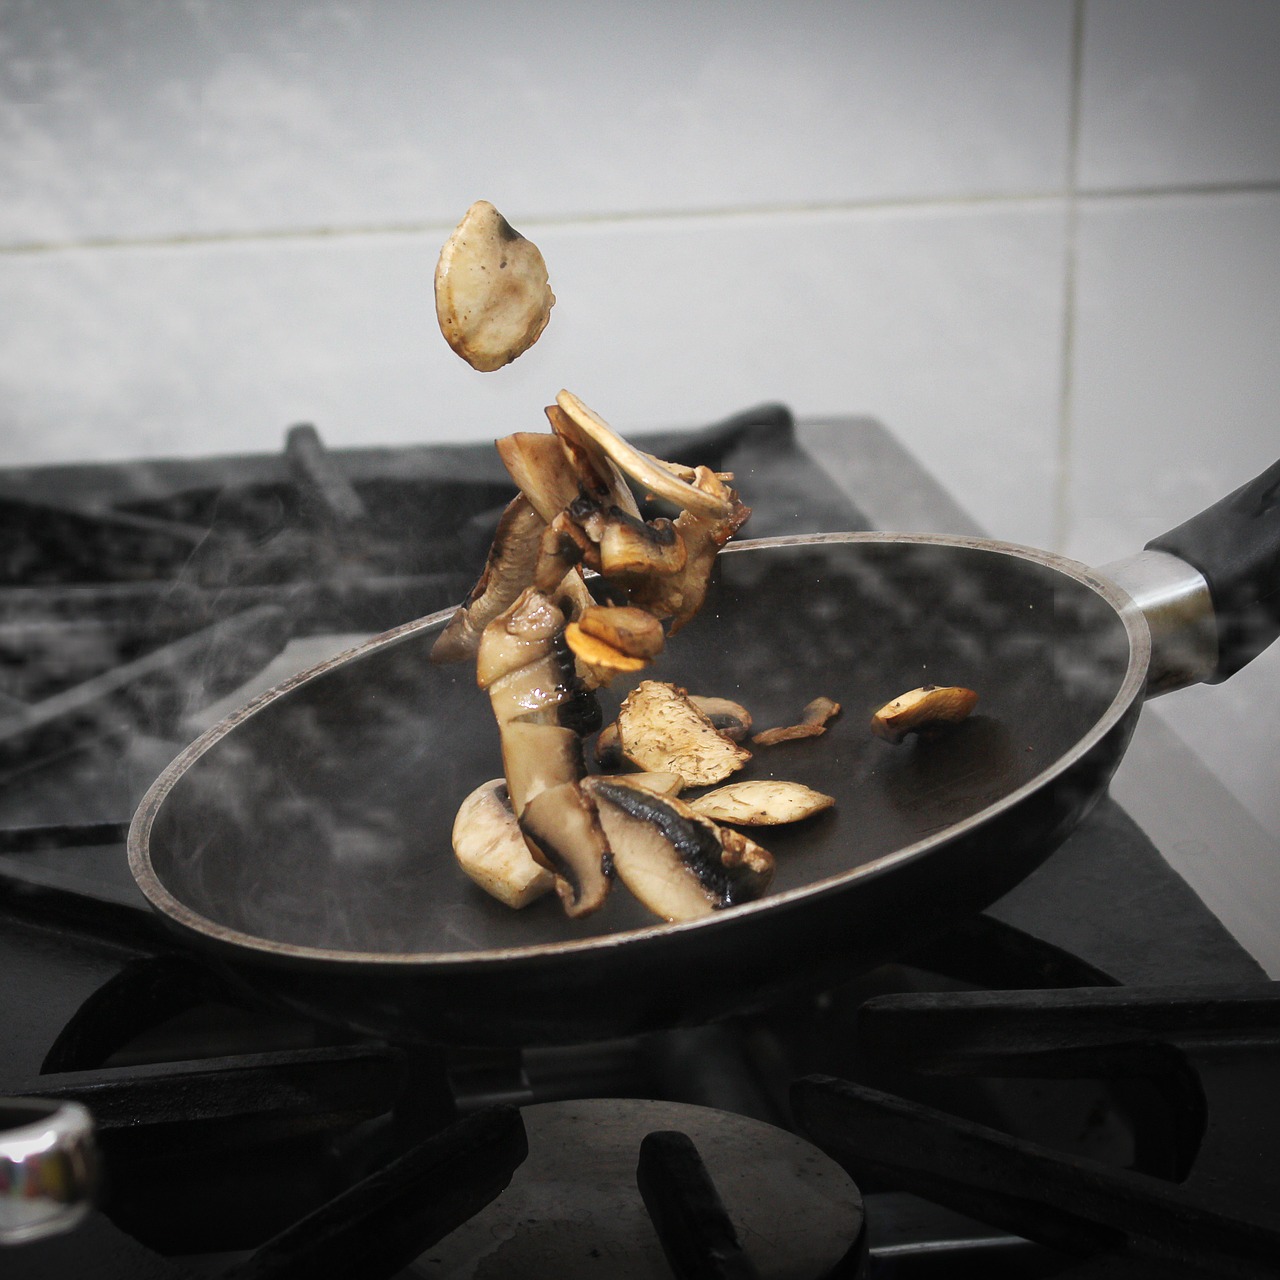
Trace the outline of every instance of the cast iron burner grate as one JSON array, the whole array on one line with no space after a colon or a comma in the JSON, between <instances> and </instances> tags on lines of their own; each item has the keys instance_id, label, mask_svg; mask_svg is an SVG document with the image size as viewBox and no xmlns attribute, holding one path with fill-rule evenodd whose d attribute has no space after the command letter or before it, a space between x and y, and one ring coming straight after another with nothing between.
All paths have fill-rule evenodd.
<instances>
[{"instance_id":1,"label":"cast iron burner grate","mask_svg":"<svg viewBox=\"0 0 1280 1280\"><path fill-rule=\"evenodd\" d=\"M882 1069L901 1072L1054 1078L1085 1077L1125 1080L1148 1114L1139 1128L1135 1167L1118 1168L1061 1152L857 1083L814 1076L796 1083L792 1096L801 1128L859 1178L886 1182L1089 1262L1064 1273L1076 1277L1274 1277L1280 1257L1280 1114L1274 1104L1274 1078L1280 1062L1280 985L1262 984L1243 988L1189 987L900 995L868 1001L857 1018L866 1049Z\"/></svg>"}]
</instances>

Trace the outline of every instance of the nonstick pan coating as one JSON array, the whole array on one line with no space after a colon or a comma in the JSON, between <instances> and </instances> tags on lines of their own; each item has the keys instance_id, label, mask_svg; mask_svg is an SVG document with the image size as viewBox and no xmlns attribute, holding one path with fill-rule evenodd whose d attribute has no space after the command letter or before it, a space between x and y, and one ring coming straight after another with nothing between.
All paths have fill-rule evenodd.
<instances>
[{"instance_id":1,"label":"nonstick pan coating","mask_svg":"<svg viewBox=\"0 0 1280 1280\"><path fill-rule=\"evenodd\" d=\"M195 742L152 787L130 831L130 863L144 892L172 923L258 986L323 1017L398 1037L474 1041L583 1039L705 1019L759 1003L796 982L830 981L903 950L989 903L1024 877L1065 837L1104 788L1133 727L1148 657L1146 626L1120 593L1082 567L1049 554L974 540L858 535L741 543L721 556L706 607L643 676L742 701L761 728L790 722L819 694L841 702L843 712L819 738L759 749L739 778L771 776L799 781L836 796L835 809L799 825L758 833L778 863L767 899L680 926L657 923L619 887L596 916L569 921L552 895L517 914L484 895L455 868L449 841L455 811L468 791L502 772L496 726L469 666L433 667L426 658L443 616L410 624L269 693ZM870 712L897 694L927 682L968 685L981 696L973 718L940 738L892 747L868 733ZM606 722L635 680L602 692Z\"/></svg>"}]
</instances>

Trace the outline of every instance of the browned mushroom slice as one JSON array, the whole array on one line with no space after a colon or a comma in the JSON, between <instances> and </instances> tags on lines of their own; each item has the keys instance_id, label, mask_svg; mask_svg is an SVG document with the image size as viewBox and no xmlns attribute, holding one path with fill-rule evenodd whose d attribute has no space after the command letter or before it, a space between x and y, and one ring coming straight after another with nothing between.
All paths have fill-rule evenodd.
<instances>
[{"instance_id":1,"label":"browned mushroom slice","mask_svg":"<svg viewBox=\"0 0 1280 1280\"><path fill-rule=\"evenodd\" d=\"M578 623L567 623L565 630L565 641L581 666L585 666L589 678L596 688L610 683L618 674L637 672L648 665L649 659L633 657L624 653L602 640L585 632Z\"/></svg>"},{"instance_id":2,"label":"browned mushroom slice","mask_svg":"<svg viewBox=\"0 0 1280 1280\"><path fill-rule=\"evenodd\" d=\"M556 724L524 720L514 720L501 725L500 732L504 775L506 779L510 803L517 817L522 814L529 801L542 792L567 781L577 781L585 775L582 739L573 729Z\"/></svg>"},{"instance_id":3,"label":"browned mushroom slice","mask_svg":"<svg viewBox=\"0 0 1280 1280\"><path fill-rule=\"evenodd\" d=\"M550 890L555 882L552 873L535 861L522 834L511 806L506 783L500 778L489 781L471 793L460 806L452 830L452 844L456 859L467 876L483 890L514 909L521 909Z\"/></svg>"},{"instance_id":4,"label":"browned mushroom slice","mask_svg":"<svg viewBox=\"0 0 1280 1280\"><path fill-rule=\"evenodd\" d=\"M768 887L774 869L771 855L739 833L725 832L674 797L662 797L628 781L595 777L582 784L596 800L600 820L609 841L616 876L650 910L667 921L689 920L760 897Z\"/></svg>"},{"instance_id":5,"label":"browned mushroom slice","mask_svg":"<svg viewBox=\"0 0 1280 1280\"><path fill-rule=\"evenodd\" d=\"M689 699L696 708L706 715L718 732L736 742L742 742L749 734L753 723L750 713L741 704L725 698L695 695L690 694Z\"/></svg>"},{"instance_id":6,"label":"browned mushroom slice","mask_svg":"<svg viewBox=\"0 0 1280 1280\"><path fill-rule=\"evenodd\" d=\"M580 482L561 443L555 436L542 433L519 432L496 440L495 446L502 462L515 484L548 524L580 497Z\"/></svg>"},{"instance_id":7,"label":"browned mushroom slice","mask_svg":"<svg viewBox=\"0 0 1280 1280\"><path fill-rule=\"evenodd\" d=\"M545 407L545 413L556 437L567 455L585 495L602 508L617 507L628 515L638 518L640 513L634 497L621 472L604 450L578 427L558 404Z\"/></svg>"},{"instance_id":8,"label":"browned mushroom slice","mask_svg":"<svg viewBox=\"0 0 1280 1280\"><path fill-rule=\"evenodd\" d=\"M690 801L690 807L700 814L717 822L729 822L744 825L778 825L801 821L833 806L835 798L798 783L771 779L760 779L727 784Z\"/></svg>"},{"instance_id":9,"label":"browned mushroom slice","mask_svg":"<svg viewBox=\"0 0 1280 1280\"><path fill-rule=\"evenodd\" d=\"M708 786L722 781L745 764L752 754L716 731L710 720L691 703L684 691L669 683L643 680L624 700L617 720L622 751L626 757L644 770L679 773L689 786Z\"/></svg>"},{"instance_id":10,"label":"browned mushroom slice","mask_svg":"<svg viewBox=\"0 0 1280 1280\"><path fill-rule=\"evenodd\" d=\"M554 874L557 890L567 915L576 918L589 914L603 905L609 891L612 869L606 837L597 816L595 805L577 783L567 782L541 792L528 803L519 819L519 824L537 860Z\"/></svg>"},{"instance_id":11,"label":"browned mushroom slice","mask_svg":"<svg viewBox=\"0 0 1280 1280\"><path fill-rule=\"evenodd\" d=\"M547 324L555 299L549 285L546 264L537 246L513 229L491 203L482 200L474 203L442 248L435 274L435 300L440 329L452 349L478 371L494 371L513 361L536 341Z\"/></svg>"},{"instance_id":12,"label":"browned mushroom slice","mask_svg":"<svg viewBox=\"0 0 1280 1280\"><path fill-rule=\"evenodd\" d=\"M533 580L545 523L525 498L519 494L507 507L499 521L483 573L467 600L455 613L432 647L430 661L437 663L459 662L473 657L478 649L481 635L488 623L510 606Z\"/></svg>"},{"instance_id":13,"label":"browned mushroom slice","mask_svg":"<svg viewBox=\"0 0 1280 1280\"><path fill-rule=\"evenodd\" d=\"M596 444L620 470L645 490L681 508L709 517L724 517L726 504L720 495L685 481L650 456L641 452L614 432L605 421L572 393L562 390L557 396L557 403L582 433Z\"/></svg>"},{"instance_id":14,"label":"browned mushroom slice","mask_svg":"<svg viewBox=\"0 0 1280 1280\"><path fill-rule=\"evenodd\" d=\"M972 711L978 700L977 693L965 687L925 685L902 695L879 709L872 718L871 727L874 734L892 743L901 743L906 735L913 733L928 734L964 720Z\"/></svg>"},{"instance_id":15,"label":"browned mushroom slice","mask_svg":"<svg viewBox=\"0 0 1280 1280\"><path fill-rule=\"evenodd\" d=\"M827 722L839 713L840 705L827 697L820 697L807 704L802 713L800 722L795 725L776 727L752 736L751 742L758 746L768 746L783 742L818 736L825 732Z\"/></svg>"},{"instance_id":16,"label":"browned mushroom slice","mask_svg":"<svg viewBox=\"0 0 1280 1280\"><path fill-rule=\"evenodd\" d=\"M598 571L600 566L598 548L582 529L566 512L562 512L543 530L533 573L533 585L543 592L551 593L571 570L575 570L581 564Z\"/></svg>"},{"instance_id":17,"label":"browned mushroom slice","mask_svg":"<svg viewBox=\"0 0 1280 1280\"><path fill-rule=\"evenodd\" d=\"M666 575L646 575L626 584L629 602L660 617L672 619L667 633L672 636L699 611L704 601L715 559L721 549L750 516L750 509L707 468L697 468L698 484L716 494L719 503L718 514L707 516L686 509L675 521L675 530L685 547L686 563L678 572Z\"/></svg>"},{"instance_id":18,"label":"browned mushroom slice","mask_svg":"<svg viewBox=\"0 0 1280 1280\"><path fill-rule=\"evenodd\" d=\"M564 626L564 614L547 595L530 587L523 590L517 598L485 626L477 651L477 683L481 689L487 688L496 681L550 654Z\"/></svg>"},{"instance_id":19,"label":"browned mushroom slice","mask_svg":"<svg viewBox=\"0 0 1280 1280\"><path fill-rule=\"evenodd\" d=\"M615 508L607 512L599 544L599 562L601 575L612 581L617 580L625 585L628 579L678 573L688 562L688 550L674 523L661 517L648 522L629 516Z\"/></svg>"},{"instance_id":20,"label":"browned mushroom slice","mask_svg":"<svg viewBox=\"0 0 1280 1280\"><path fill-rule=\"evenodd\" d=\"M663 650L665 639L661 623L648 612L629 606L593 605L584 611L578 621L581 631L605 642L618 651L639 658L654 658Z\"/></svg>"},{"instance_id":21,"label":"browned mushroom slice","mask_svg":"<svg viewBox=\"0 0 1280 1280\"><path fill-rule=\"evenodd\" d=\"M662 796L678 796L684 787L684 780L675 773L639 771L622 775L596 775L597 779L605 782L614 781L653 792Z\"/></svg>"}]
</instances>

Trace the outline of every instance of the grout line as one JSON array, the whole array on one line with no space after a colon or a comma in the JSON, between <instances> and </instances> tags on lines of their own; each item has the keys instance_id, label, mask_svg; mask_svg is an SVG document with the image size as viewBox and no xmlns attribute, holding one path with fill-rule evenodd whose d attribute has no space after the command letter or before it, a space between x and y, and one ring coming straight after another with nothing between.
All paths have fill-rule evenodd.
<instances>
[{"instance_id":1,"label":"grout line","mask_svg":"<svg viewBox=\"0 0 1280 1280\"><path fill-rule=\"evenodd\" d=\"M748 206L616 212L518 219L522 226L544 230L632 224L666 224L785 217L822 216L834 213L882 213L1023 207L1055 201L1084 202L1232 194L1280 194L1280 180L1080 189L1074 186L1078 121L1075 117L1079 85L1073 84L1070 155L1072 185L1068 188L968 195L905 197L807 203L783 203ZM95 250L123 250L352 239L379 236L446 236L454 225L443 221L399 222L133 236L97 236L63 240L32 241L0 244L0 257Z\"/></svg>"},{"instance_id":2,"label":"grout line","mask_svg":"<svg viewBox=\"0 0 1280 1280\"><path fill-rule=\"evenodd\" d=\"M1057 551L1064 552L1071 527L1070 480L1072 457L1073 400L1077 290L1078 243L1078 188L1085 16L1086 0L1074 0L1073 15L1067 168L1068 192L1065 201L1065 239L1063 285L1063 313L1060 390L1051 545Z\"/></svg>"}]
</instances>

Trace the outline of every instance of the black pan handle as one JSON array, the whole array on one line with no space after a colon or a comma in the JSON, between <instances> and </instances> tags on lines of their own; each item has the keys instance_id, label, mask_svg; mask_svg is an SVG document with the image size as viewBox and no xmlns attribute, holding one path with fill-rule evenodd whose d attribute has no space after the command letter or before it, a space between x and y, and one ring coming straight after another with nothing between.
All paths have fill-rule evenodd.
<instances>
[{"instance_id":1,"label":"black pan handle","mask_svg":"<svg viewBox=\"0 0 1280 1280\"><path fill-rule=\"evenodd\" d=\"M1197 569L1207 582L1213 603L1218 640L1218 661L1209 683L1224 681L1254 658L1280 635L1280 460L1251 481L1197 515L1147 544L1148 549L1171 553Z\"/></svg>"}]
</instances>

